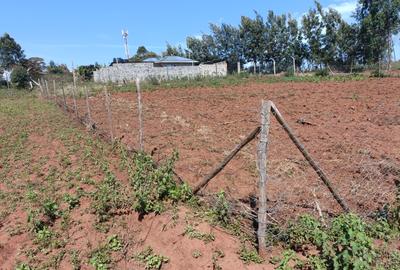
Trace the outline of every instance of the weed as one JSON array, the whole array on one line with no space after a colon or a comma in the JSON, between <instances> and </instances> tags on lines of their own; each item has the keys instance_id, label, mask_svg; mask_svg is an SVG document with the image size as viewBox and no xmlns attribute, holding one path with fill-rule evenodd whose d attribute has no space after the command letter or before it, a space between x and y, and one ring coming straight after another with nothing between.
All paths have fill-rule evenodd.
<instances>
[{"instance_id":1,"label":"weed","mask_svg":"<svg viewBox=\"0 0 400 270\"><path fill-rule=\"evenodd\" d=\"M120 251L122 249L122 245L121 241L118 237L117 235L112 235L108 237L107 242L107 247L112 251Z\"/></svg>"},{"instance_id":2,"label":"weed","mask_svg":"<svg viewBox=\"0 0 400 270\"><path fill-rule=\"evenodd\" d=\"M48 199L43 203L42 207L43 213L49 218L51 222L53 222L61 215L61 211L59 211L59 209L58 205L55 201Z\"/></svg>"},{"instance_id":3,"label":"weed","mask_svg":"<svg viewBox=\"0 0 400 270\"><path fill-rule=\"evenodd\" d=\"M194 227L190 226L186 226L184 234L186 235L191 239L197 239L201 240L206 244L211 242L215 240L215 237L213 233L203 233L199 231L197 231Z\"/></svg>"},{"instance_id":4,"label":"weed","mask_svg":"<svg viewBox=\"0 0 400 270\"><path fill-rule=\"evenodd\" d=\"M117 182L114 175L109 171L106 176L103 180L97 187L96 191L92 195L93 200L91 206L94 212L98 217L98 221L103 222L108 221L111 216L111 210L120 208L124 206L125 200L121 192L121 188L120 183Z\"/></svg>"},{"instance_id":5,"label":"weed","mask_svg":"<svg viewBox=\"0 0 400 270\"><path fill-rule=\"evenodd\" d=\"M212 207L210 211L207 212L207 213L215 223L219 224L224 227L228 225L230 223L229 204L229 203L226 198L225 192L222 190L217 194L217 198L215 203Z\"/></svg>"},{"instance_id":6,"label":"weed","mask_svg":"<svg viewBox=\"0 0 400 270\"><path fill-rule=\"evenodd\" d=\"M16 270L32 270L32 269L29 265L24 263L21 263L17 265L15 269Z\"/></svg>"},{"instance_id":7,"label":"weed","mask_svg":"<svg viewBox=\"0 0 400 270\"><path fill-rule=\"evenodd\" d=\"M201 251L198 250L194 250L192 253L192 257L196 259L201 257L202 255Z\"/></svg>"},{"instance_id":8,"label":"weed","mask_svg":"<svg viewBox=\"0 0 400 270\"><path fill-rule=\"evenodd\" d=\"M64 200L68 205L69 209L71 210L76 207L79 206L80 202L79 196L74 196L69 194L65 194L64 196Z\"/></svg>"},{"instance_id":9,"label":"weed","mask_svg":"<svg viewBox=\"0 0 400 270\"><path fill-rule=\"evenodd\" d=\"M280 270L290 270L294 269L290 266L294 264L296 269L298 269L299 264L301 264L301 262L298 258L296 254L293 250L287 250L283 252L282 258L277 268L275 269Z\"/></svg>"},{"instance_id":10,"label":"weed","mask_svg":"<svg viewBox=\"0 0 400 270\"><path fill-rule=\"evenodd\" d=\"M249 249L244 245L243 244L239 252L239 256L242 261L244 261L245 264L249 264L251 262L259 264L263 262L263 259L260 257L255 249Z\"/></svg>"},{"instance_id":11,"label":"weed","mask_svg":"<svg viewBox=\"0 0 400 270\"><path fill-rule=\"evenodd\" d=\"M108 248L104 246L101 247L97 249L91 254L89 262L96 270L108 270L111 263L111 256L110 252Z\"/></svg>"},{"instance_id":12,"label":"weed","mask_svg":"<svg viewBox=\"0 0 400 270\"><path fill-rule=\"evenodd\" d=\"M72 250L70 254L70 258L73 269L74 270L80 270L81 268L81 261L79 257L79 251L75 250Z\"/></svg>"},{"instance_id":13,"label":"weed","mask_svg":"<svg viewBox=\"0 0 400 270\"><path fill-rule=\"evenodd\" d=\"M212 255L212 259L213 269L216 270L222 270L222 268L218 263L219 259L225 257L225 255L223 251L219 249L217 249L213 251Z\"/></svg>"},{"instance_id":14,"label":"weed","mask_svg":"<svg viewBox=\"0 0 400 270\"><path fill-rule=\"evenodd\" d=\"M147 247L146 249L136 255L135 256L134 258L139 261L145 264L145 269L160 269L163 263L167 263L169 260L168 258L161 255L158 255L154 253L152 248L151 247Z\"/></svg>"},{"instance_id":15,"label":"weed","mask_svg":"<svg viewBox=\"0 0 400 270\"><path fill-rule=\"evenodd\" d=\"M188 185L178 185L174 179L173 168L178 156L177 152L174 152L173 156L160 166L156 167L150 156L144 153L139 153L134 156L134 160L135 170L131 174L131 184L133 188L135 197L134 210L142 214L146 214L151 212L160 213L165 209L164 202L168 200L175 202L188 200L193 195Z\"/></svg>"}]
</instances>

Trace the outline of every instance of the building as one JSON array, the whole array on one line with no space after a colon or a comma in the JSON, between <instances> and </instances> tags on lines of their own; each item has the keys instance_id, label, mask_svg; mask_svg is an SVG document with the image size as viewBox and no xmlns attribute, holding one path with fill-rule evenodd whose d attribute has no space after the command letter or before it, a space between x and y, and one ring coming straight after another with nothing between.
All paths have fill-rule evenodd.
<instances>
[{"instance_id":1,"label":"building","mask_svg":"<svg viewBox=\"0 0 400 270\"><path fill-rule=\"evenodd\" d=\"M153 63L154 67L165 67L170 66L168 67L177 66L194 66L199 64L199 62L198 61L183 57L177 56L166 56L161 58L156 58L154 57L145 59L141 62L146 63Z\"/></svg>"}]
</instances>

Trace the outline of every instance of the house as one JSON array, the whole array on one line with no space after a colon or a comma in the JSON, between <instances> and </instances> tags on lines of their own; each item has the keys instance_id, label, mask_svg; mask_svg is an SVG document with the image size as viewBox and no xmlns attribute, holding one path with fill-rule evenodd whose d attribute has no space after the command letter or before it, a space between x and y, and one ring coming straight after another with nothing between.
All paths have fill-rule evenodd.
<instances>
[{"instance_id":1,"label":"house","mask_svg":"<svg viewBox=\"0 0 400 270\"><path fill-rule=\"evenodd\" d=\"M194 66L199 64L199 62L198 61L183 57L177 56L164 56L166 57L158 58L153 58L155 57L145 59L141 62L146 63L153 63L154 67L158 67L177 66Z\"/></svg>"}]
</instances>

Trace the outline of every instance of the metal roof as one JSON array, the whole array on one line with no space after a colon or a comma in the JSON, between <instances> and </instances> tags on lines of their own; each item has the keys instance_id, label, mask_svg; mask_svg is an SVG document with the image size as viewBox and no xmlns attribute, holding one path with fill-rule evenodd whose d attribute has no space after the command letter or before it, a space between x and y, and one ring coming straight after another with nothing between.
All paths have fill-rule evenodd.
<instances>
[{"instance_id":1,"label":"metal roof","mask_svg":"<svg viewBox=\"0 0 400 270\"><path fill-rule=\"evenodd\" d=\"M147 58L142 61L143 62L157 62L160 60L158 58L154 57L149 57L151 58Z\"/></svg>"},{"instance_id":2,"label":"metal roof","mask_svg":"<svg viewBox=\"0 0 400 270\"><path fill-rule=\"evenodd\" d=\"M162 58L157 62L164 63L187 63L198 62L198 61L183 57L177 56L166 56Z\"/></svg>"}]
</instances>

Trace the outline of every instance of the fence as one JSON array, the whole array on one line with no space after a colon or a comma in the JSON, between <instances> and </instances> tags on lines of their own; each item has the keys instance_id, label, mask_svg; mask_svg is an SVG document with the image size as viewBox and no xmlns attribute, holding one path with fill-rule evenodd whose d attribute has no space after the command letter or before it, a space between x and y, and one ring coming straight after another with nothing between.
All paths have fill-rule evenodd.
<instances>
[{"instance_id":1,"label":"fence","mask_svg":"<svg viewBox=\"0 0 400 270\"><path fill-rule=\"evenodd\" d=\"M333 183L300 142L273 102L265 102L262 107L261 113L262 119L261 123L246 124L254 129L246 136L229 152L212 149L207 154L218 152L217 158L209 162L206 172L202 171L198 175L205 175L198 182L190 179L194 192L206 199L208 195L206 187L226 181L230 186L233 180L228 178L231 169L230 165L241 170L242 166L237 166L237 160L244 157L252 159L257 155L256 171L253 177L243 181L254 191L259 187L258 191L244 194L239 190L228 190L228 195L232 203L232 212L241 213L246 213L247 217L260 222L258 234L261 243L260 247L265 247L262 243L266 224L279 223L292 213L298 213L300 208L304 211L311 211L320 216L334 215L343 211L349 211L348 199L352 201L352 211L360 211L353 207L359 203L369 201L370 199L392 191L377 181L380 176L376 169L389 170L391 164L372 160L365 152L365 160L358 160L361 177L360 182L350 181L351 186L341 184L338 189ZM76 100L76 83L72 86L70 93L66 95L63 85L61 85L62 97L51 94L47 82L41 82L41 92L43 97L52 98L66 111L71 113L89 128L96 131L99 135L112 141L120 136L116 130L115 126L127 125L133 121L137 122L138 138L135 142L127 141L127 144L135 145L145 150L146 136L142 129L150 119L145 116L150 114L149 107L155 106L159 114L155 116L163 121L176 121L187 133L180 133L179 140L184 140L186 135L190 133L188 123L181 117L168 118L161 108L152 104L142 104L142 97L140 91L140 83L137 84L137 102L133 100L127 101L114 98L107 91L91 100L86 90L84 100ZM283 133L278 136L268 134L270 129L276 134L277 130L271 118L271 114L275 117L277 122L288 136L293 144L291 149L302 154L302 160L297 156L290 160L290 164L297 167L288 167L282 162L275 162L274 157L277 152L274 147L283 140ZM196 97L189 92L187 96L166 100L169 106L179 100L186 99L197 103ZM228 125L238 125L240 118L233 121L216 123L216 128ZM156 129L162 139L166 141L166 131L157 125ZM197 134L204 134L204 138L195 137L197 141L206 138L208 132L203 128L199 128ZM309 171L311 167L322 181L318 182L312 178ZM219 143L227 141L227 146L231 144L227 136L218 138ZM126 116L128 121L112 116L115 113ZM300 118L300 125L314 125L312 123ZM256 149L253 143L261 131L260 140ZM216 101L216 95L212 99L208 96L204 97L208 103ZM240 98L219 93L224 99ZM183 169L178 167L176 172L179 176L184 173ZM210 140L206 140L202 147L210 147ZM134 129L132 125L126 128L131 134ZM191 149L190 154L192 158L197 155ZM362 210L364 215L368 215L368 211ZM260 109L253 110L259 115ZM340 165L344 169L347 164L345 163ZM218 160L222 156L226 156L222 161ZM185 175L179 180L189 178ZM295 170L304 171L303 175ZM347 156L353 158L352 153ZM80 116L83 111L85 116ZM196 111L194 107L190 111ZM154 149L150 152L158 152ZM221 177L225 172L225 178ZM296 179L290 176L294 174Z\"/></svg>"},{"instance_id":2,"label":"fence","mask_svg":"<svg viewBox=\"0 0 400 270\"><path fill-rule=\"evenodd\" d=\"M167 80L181 78L191 78L209 76L227 76L227 66L226 62L219 62L221 63L209 64L202 64L194 66L176 66L156 67L151 63L137 63L115 64L112 66L99 69L101 70L94 71L93 77L95 82L101 82L105 83L110 82L114 82L133 81L137 79L143 80L150 79Z\"/></svg>"}]
</instances>

